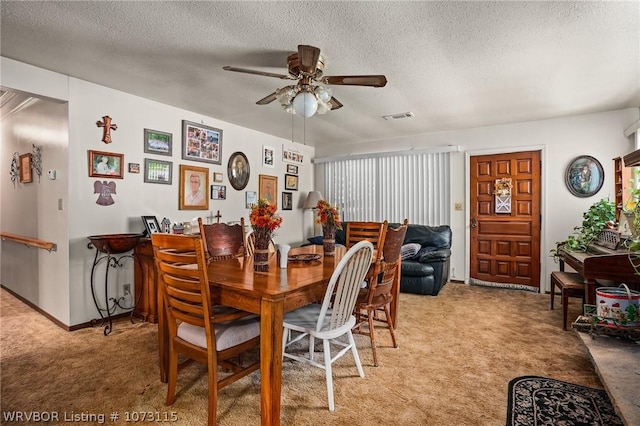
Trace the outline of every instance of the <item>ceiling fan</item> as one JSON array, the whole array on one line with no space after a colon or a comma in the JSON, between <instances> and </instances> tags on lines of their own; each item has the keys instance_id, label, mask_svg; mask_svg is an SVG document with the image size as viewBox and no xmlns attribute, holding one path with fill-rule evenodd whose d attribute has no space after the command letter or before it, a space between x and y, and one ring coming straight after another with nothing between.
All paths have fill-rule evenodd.
<instances>
[{"instance_id":1,"label":"ceiling fan","mask_svg":"<svg viewBox=\"0 0 640 426\"><path fill-rule=\"evenodd\" d=\"M325 63L319 48L308 45L298 45L298 53L293 53L287 57L288 69L288 74L280 74L227 66L223 66L224 70L278 78L285 80L297 80L296 84L283 87L256 102L259 105L266 105L277 99L287 112L299 114L309 118L316 113L323 114L329 111L341 108L343 104L331 95L331 90L320 85L346 85L380 87L384 87L387 82L385 75L323 76L324 67Z\"/></svg>"}]
</instances>

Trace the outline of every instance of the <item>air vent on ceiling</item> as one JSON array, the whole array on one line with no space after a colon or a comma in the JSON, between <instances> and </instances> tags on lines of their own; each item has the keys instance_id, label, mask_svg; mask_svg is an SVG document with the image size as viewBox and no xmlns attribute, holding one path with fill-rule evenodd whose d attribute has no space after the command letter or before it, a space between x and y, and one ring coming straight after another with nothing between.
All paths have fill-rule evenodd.
<instances>
[{"instance_id":1,"label":"air vent on ceiling","mask_svg":"<svg viewBox=\"0 0 640 426\"><path fill-rule=\"evenodd\" d=\"M395 120L414 117L414 114L411 112L404 112L406 113L401 113L382 116L386 120Z\"/></svg>"}]
</instances>

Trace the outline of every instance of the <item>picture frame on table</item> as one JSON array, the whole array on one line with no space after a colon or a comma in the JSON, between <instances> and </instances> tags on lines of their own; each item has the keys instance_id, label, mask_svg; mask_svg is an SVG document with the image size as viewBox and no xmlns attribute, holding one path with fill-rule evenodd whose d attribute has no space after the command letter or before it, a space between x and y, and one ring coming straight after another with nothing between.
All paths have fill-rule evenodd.
<instances>
[{"instance_id":1,"label":"picture frame on table","mask_svg":"<svg viewBox=\"0 0 640 426\"><path fill-rule=\"evenodd\" d=\"M168 156L172 156L172 134L155 130L144 128L144 152L147 153Z\"/></svg>"},{"instance_id":2,"label":"picture frame on table","mask_svg":"<svg viewBox=\"0 0 640 426\"><path fill-rule=\"evenodd\" d=\"M211 185L210 197L214 200L225 200L226 198L226 186L224 185Z\"/></svg>"},{"instance_id":3,"label":"picture frame on table","mask_svg":"<svg viewBox=\"0 0 640 426\"><path fill-rule=\"evenodd\" d=\"M19 181L22 183L28 183L33 182L32 163L32 154L28 153L19 156Z\"/></svg>"},{"instance_id":4,"label":"picture frame on table","mask_svg":"<svg viewBox=\"0 0 640 426\"><path fill-rule=\"evenodd\" d=\"M144 161L144 182L149 183L165 184L172 185L172 162L160 160L145 158Z\"/></svg>"},{"instance_id":5,"label":"picture frame on table","mask_svg":"<svg viewBox=\"0 0 640 426\"><path fill-rule=\"evenodd\" d=\"M182 120L183 125L182 134L182 159L197 161L221 165L222 163L222 130L212 127L192 122L186 120Z\"/></svg>"},{"instance_id":6,"label":"picture frame on table","mask_svg":"<svg viewBox=\"0 0 640 426\"><path fill-rule=\"evenodd\" d=\"M289 164L287 164L287 167L286 172L290 174L293 174L297 175L299 170L297 165Z\"/></svg>"},{"instance_id":7,"label":"picture frame on table","mask_svg":"<svg viewBox=\"0 0 640 426\"><path fill-rule=\"evenodd\" d=\"M259 199L265 199L269 204L273 205L277 208L278 203L277 202L277 176L265 175L260 174L259 177L259 188L258 195Z\"/></svg>"},{"instance_id":8,"label":"picture frame on table","mask_svg":"<svg viewBox=\"0 0 640 426\"><path fill-rule=\"evenodd\" d=\"M186 165L180 165L179 172L179 210L207 210L209 207L209 198L207 192L209 188L209 169L204 167L197 167Z\"/></svg>"},{"instance_id":9,"label":"picture frame on table","mask_svg":"<svg viewBox=\"0 0 640 426\"><path fill-rule=\"evenodd\" d=\"M124 158L124 154L122 154L100 151L88 150L88 159L89 177L102 177L119 179L123 179Z\"/></svg>"},{"instance_id":10,"label":"picture frame on table","mask_svg":"<svg viewBox=\"0 0 640 426\"><path fill-rule=\"evenodd\" d=\"M275 155L275 151L274 148L267 146L263 146L263 166L272 168L275 167L274 162Z\"/></svg>"},{"instance_id":11,"label":"picture frame on table","mask_svg":"<svg viewBox=\"0 0 640 426\"><path fill-rule=\"evenodd\" d=\"M161 232L160 224L155 216L141 216L143 223L145 227L146 233L149 237L152 234Z\"/></svg>"},{"instance_id":12,"label":"picture frame on table","mask_svg":"<svg viewBox=\"0 0 640 426\"><path fill-rule=\"evenodd\" d=\"M582 198L590 197L597 193L602 187L604 180L604 172L603 167L597 159L588 155L582 155L573 159L566 168L565 175L565 182L568 189L574 196Z\"/></svg>"},{"instance_id":13,"label":"picture frame on table","mask_svg":"<svg viewBox=\"0 0 640 426\"><path fill-rule=\"evenodd\" d=\"M245 206L247 209L251 209L253 205L257 204L257 192L255 191L246 191L245 196Z\"/></svg>"},{"instance_id":14,"label":"picture frame on table","mask_svg":"<svg viewBox=\"0 0 640 426\"><path fill-rule=\"evenodd\" d=\"M245 154L239 151L233 153L230 157L228 162L227 173L229 181L232 187L237 190L243 190L248 184L250 176L250 164Z\"/></svg>"},{"instance_id":15,"label":"picture frame on table","mask_svg":"<svg viewBox=\"0 0 640 426\"><path fill-rule=\"evenodd\" d=\"M293 206L293 193L291 192L282 192L282 210L292 210Z\"/></svg>"},{"instance_id":16,"label":"picture frame on table","mask_svg":"<svg viewBox=\"0 0 640 426\"><path fill-rule=\"evenodd\" d=\"M285 189L288 190L293 190L297 191L298 189L298 177L297 175L285 174Z\"/></svg>"}]
</instances>

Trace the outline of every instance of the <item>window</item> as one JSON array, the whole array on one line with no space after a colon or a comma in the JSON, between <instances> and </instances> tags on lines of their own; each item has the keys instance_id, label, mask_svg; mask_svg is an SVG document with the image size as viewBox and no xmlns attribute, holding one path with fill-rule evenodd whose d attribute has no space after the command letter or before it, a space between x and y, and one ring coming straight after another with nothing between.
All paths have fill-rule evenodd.
<instances>
[{"instance_id":1,"label":"window","mask_svg":"<svg viewBox=\"0 0 640 426\"><path fill-rule=\"evenodd\" d=\"M407 217L411 223L436 226L450 223L450 152L412 153L398 153L378 154L365 157L324 160L324 184L325 198L331 203L340 207L343 221L379 221L400 222Z\"/></svg>"}]
</instances>

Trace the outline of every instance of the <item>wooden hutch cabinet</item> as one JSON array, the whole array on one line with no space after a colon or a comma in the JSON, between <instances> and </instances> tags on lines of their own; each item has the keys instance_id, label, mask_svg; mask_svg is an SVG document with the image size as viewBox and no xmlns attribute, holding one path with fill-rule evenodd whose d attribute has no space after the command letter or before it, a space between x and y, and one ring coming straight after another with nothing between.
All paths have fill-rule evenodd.
<instances>
[{"instance_id":1,"label":"wooden hutch cabinet","mask_svg":"<svg viewBox=\"0 0 640 426\"><path fill-rule=\"evenodd\" d=\"M134 262L135 288L135 295L140 298L135 309L134 314L146 321L154 324L158 322L158 298L157 294L158 284L158 276L156 272L153 255L153 248L150 238L142 238L134 249L134 256L140 261Z\"/></svg>"}]
</instances>

